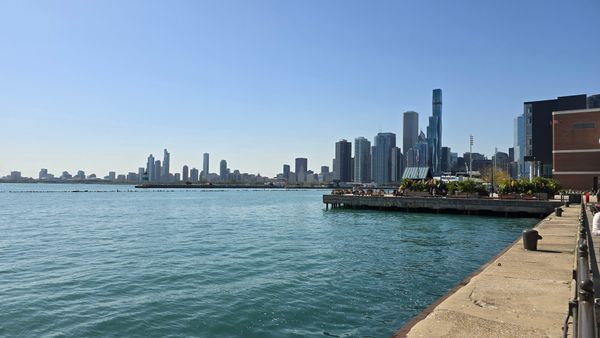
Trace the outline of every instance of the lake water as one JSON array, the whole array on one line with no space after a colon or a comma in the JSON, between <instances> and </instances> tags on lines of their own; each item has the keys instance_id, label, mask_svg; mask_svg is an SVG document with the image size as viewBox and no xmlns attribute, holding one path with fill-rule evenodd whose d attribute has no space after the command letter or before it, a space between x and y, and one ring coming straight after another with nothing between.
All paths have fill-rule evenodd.
<instances>
[{"instance_id":1,"label":"lake water","mask_svg":"<svg viewBox=\"0 0 600 338\"><path fill-rule=\"evenodd\" d=\"M136 190L130 186L99 185L0 184L0 336L153 337L310 337L328 336L351 337L387 337L427 306L517 238L522 230L535 224L535 219L504 218L337 209L325 211L321 195L327 191L239 190Z\"/></svg>"}]
</instances>

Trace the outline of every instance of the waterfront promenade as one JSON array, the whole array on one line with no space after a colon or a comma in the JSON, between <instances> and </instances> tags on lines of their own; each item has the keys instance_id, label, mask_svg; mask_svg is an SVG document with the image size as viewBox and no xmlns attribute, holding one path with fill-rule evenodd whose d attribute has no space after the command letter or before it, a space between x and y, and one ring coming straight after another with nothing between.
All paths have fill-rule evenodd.
<instances>
[{"instance_id":1,"label":"waterfront promenade","mask_svg":"<svg viewBox=\"0 0 600 338\"><path fill-rule=\"evenodd\" d=\"M543 239L538 243L538 251L524 251L522 240L518 240L446 295L433 304L398 331L393 337L562 337L562 324L568 312L568 304L573 292L572 272L574 264L580 208L577 204L565 209L561 218L551 214L538 223L536 227ZM485 232L482 230L482 245L485 245Z\"/></svg>"}]
</instances>

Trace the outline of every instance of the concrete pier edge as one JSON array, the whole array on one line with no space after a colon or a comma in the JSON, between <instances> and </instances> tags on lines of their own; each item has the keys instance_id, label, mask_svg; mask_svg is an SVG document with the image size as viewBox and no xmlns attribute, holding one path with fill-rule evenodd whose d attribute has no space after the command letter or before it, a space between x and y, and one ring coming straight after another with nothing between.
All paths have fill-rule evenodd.
<instances>
[{"instance_id":1,"label":"concrete pier edge","mask_svg":"<svg viewBox=\"0 0 600 338\"><path fill-rule=\"evenodd\" d=\"M470 282L472 278L478 275L486 269L491 264L503 255L510 249L516 245L521 241L521 238L519 237L491 258L485 263L458 283L439 298L424 309L405 324L397 331L396 331L392 337L397 338L406 337L412 328L419 322L424 319L440 304ZM543 220L543 219L534 226L535 229Z\"/></svg>"},{"instance_id":2,"label":"concrete pier edge","mask_svg":"<svg viewBox=\"0 0 600 338\"><path fill-rule=\"evenodd\" d=\"M391 336L395 338L411 336L421 337L436 336L476 336L494 337L527 332L529 336L554 336L561 332L564 318L568 311L569 294L573 292L571 276L575 254L579 206L573 205L559 217L553 213L549 214L534 226L542 234L547 233L543 240L539 251L527 251L522 248L522 240L520 236L430 305L406 323ZM544 304L537 303L538 298L518 298L525 292L539 293L547 288L550 283L555 290L558 285L564 285L553 293L557 298L545 298ZM551 256L558 263L548 266L543 264L535 268L526 264L536 264L536 260L548 260ZM543 316L543 322L529 322L527 318L531 318L531 311ZM477 310L475 299L470 299L474 292L478 295L475 298L485 301L481 309ZM505 278L504 285L489 285L490 280L499 280ZM547 283L539 291L536 282ZM449 321L449 318L460 318L460 323ZM492 307L486 309L485 302L491 302ZM485 323L487 328L478 327L479 323ZM514 289L516 284L526 289ZM545 305L552 308L545 311ZM495 331L500 329L504 334ZM527 275L526 270L533 275Z\"/></svg>"}]
</instances>

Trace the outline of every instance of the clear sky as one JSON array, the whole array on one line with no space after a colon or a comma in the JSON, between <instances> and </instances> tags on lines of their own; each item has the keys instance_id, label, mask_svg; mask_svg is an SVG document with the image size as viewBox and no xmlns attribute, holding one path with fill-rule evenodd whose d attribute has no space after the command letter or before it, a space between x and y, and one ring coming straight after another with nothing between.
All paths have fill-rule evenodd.
<instances>
[{"instance_id":1,"label":"clear sky","mask_svg":"<svg viewBox=\"0 0 600 338\"><path fill-rule=\"evenodd\" d=\"M495 146L505 152L512 144L513 118L522 112L523 101L554 98L563 95L600 93L599 0L555 1L546 0L472 1L240 1L39 1L0 1L0 177L16 169L35 177L42 166L57 174L80 169L103 176L111 169L123 174L145 164L148 153L162 159L162 148L170 149L172 171L180 171L184 163L201 169L203 152L211 153L211 172L218 172L218 162L225 158L232 169L273 176L296 157L309 157L309 168L319 172L320 165L331 165L336 140L364 136L370 139L380 131L396 133L401 147L402 113L407 110L417 110L423 131L431 111L431 90L443 88L443 144L460 153L468 151L468 135L475 135L474 151L491 155Z\"/></svg>"}]
</instances>

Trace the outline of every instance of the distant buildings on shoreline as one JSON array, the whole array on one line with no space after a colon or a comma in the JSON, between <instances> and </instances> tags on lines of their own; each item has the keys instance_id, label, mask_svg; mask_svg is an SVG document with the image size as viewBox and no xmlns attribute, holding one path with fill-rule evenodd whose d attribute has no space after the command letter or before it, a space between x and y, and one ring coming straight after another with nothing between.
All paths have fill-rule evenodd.
<instances>
[{"instance_id":1,"label":"distant buildings on shoreline","mask_svg":"<svg viewBox=\"0 0 600 338\"><path fill-rule=\"evenodd\" d=\"M283 164L281 173L271 178L230 169L226 160L219 161L219 173L210 173L208 152L202 154L202 170L184 164L180 172L172 173L170 153L164 148L162 161L149 154L145 167L139 167L136 172L121 174L111 171L101 178L80 170L73 176L67 170L56 176L42 168L36 181L47 182L106 182L129 183L172 183L176 182L238 184L269 184L303 186L338 184L369 184L384 185L395 184L402 181L404 172L408 168L430 168L434 176L467 175L474 172L489 171L505 172L506 177L517 178L539 176L558 179L566 188L589 189L598 190L600 173L600 133L600 94L588 96L584 94L559 97L555 99L523 102L523 113L514 119L513 146L506 152L496 151L490 159L483 154L470 151L460 155L442 143L442 89L433 89L432 94L432 114L429 118L425 133L419 129L419 114L414 111L403 112L402 139L402 149L396 145L399 140L394 132L380 132L375 135L372 142L364 136L354 138L354 153L351 141L343 139L335 143L332 166L321 165L318 173L309 169L309 159L305 157L294 158L294 172L290 164ZM9 175L0 178L1 182L27 182L36 180L23 177L19 171L12 171ZM575 138L583 138L579 143L570 142Z\"/></svg>"}]
</instances>

